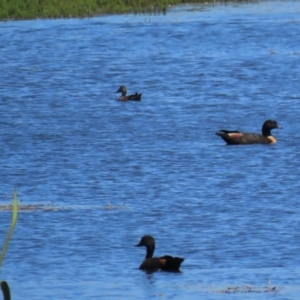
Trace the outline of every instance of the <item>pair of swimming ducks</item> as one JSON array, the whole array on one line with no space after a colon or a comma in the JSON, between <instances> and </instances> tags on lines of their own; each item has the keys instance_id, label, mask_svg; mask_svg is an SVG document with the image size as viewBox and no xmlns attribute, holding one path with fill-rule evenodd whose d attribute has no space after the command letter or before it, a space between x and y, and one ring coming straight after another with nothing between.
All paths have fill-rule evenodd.
<instances>
[{"instance_id":1,"label":"pair of swimming ducks","mask_svg":"<svg viewBox=\"0 0 300 300\"><path fill-rule=\"evenodd\" d=\"M219 136L229 145L248 144L257 144L255 143L264 144L273 144L277 142L276 138L271 134L271 130L277 128L281 128L275 120L268 120L263 123L262 129L262 134L252 133L244 133L234 130L233 131L227 130L221 130L215 134ZM119 100L122 101L141 101L142 94L136 93L132 95L126 95L127 91L126 86L122 85L117 91L116 93L121 92L122 94Z\"/></svg>"}]
</instances>

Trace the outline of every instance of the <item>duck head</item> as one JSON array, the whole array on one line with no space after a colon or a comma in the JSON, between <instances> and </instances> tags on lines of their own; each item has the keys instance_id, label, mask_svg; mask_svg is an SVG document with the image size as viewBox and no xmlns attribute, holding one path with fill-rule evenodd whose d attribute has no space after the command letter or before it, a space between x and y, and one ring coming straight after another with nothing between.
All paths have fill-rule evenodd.
<instances>
[{"instance_id":1,"label":"duck head","mask_svg":"<svg viewBox=\"0 0 300 300\"><path fill-rule=\"evenodd\" d=\"M141 238L140 242L134 247L139 247L144 246L148 249L147 250L146 258L151 258L153 255L155 248L155 241L153 237L149 235L145 235Z\"/></svg>"},{"instance_id":2,"label":"duck head","mask_svg":"<svg viewBox=\"0 0 300 300\"><path fill-rule=\"evenodd\" d=\"M123 85L122 84L116 92L117 93L121 92L122 94L126 94L127 90L126 86Z\"/></svg>"},{"instance_id":3,"label":"duck head","mask_svg":"<svg viewBox=\"0 0 300 300\"><path fill-rule=\"evenodd\" d=\"M271 130L276 128L281 129L282 129L277 122L278 121L272 120L268 120L266 121L265 121L262 127L262 134L266 136L271 135Z\"/></svg>"}]
</instances>

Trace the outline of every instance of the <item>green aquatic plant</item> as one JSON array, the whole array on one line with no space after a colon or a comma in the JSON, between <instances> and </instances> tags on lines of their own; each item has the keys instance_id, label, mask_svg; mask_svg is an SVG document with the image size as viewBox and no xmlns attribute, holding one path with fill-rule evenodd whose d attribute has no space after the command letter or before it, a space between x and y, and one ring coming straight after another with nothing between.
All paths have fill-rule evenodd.
<instances>
[{"instance_id":1,"label":"green aquatic plant","mask_svg":"<svg viewBox=\"0 0 300 300\"><path fill-rule=\"evenodd\" d=\"M12 222L2 250L0 258L0 269L2 265L2 263L3 261L8 248L9 243L13 234L17 222L18 216L18 198L16 190L14 191L13 200L13 211ZM1 288L4 298L4 300L9 300L11 299L9 286L7 282L5 281L0 281L0 284Z\"/></svg>"},{"instance_id":2,"label":"green aquatic plant","mask_svg":"<svg viewBox=\"0 0 300 300\"><path fill-rule=\"evenodd\" d=\"M42 0L38 1L34 0L17 0L11 1L5 0L0 2L0 20L15 19L55 18L84 17L89 17L103 14L126 13L166 13L169 7L180 4L191 3L204 3L208 2L215 3L215 0L108 0L48 0L46 1ZM231 0L237 2L244 2L248 0ZM220 3L229 1L227 0L219 0Z\"/></svg>"}]
</instances>

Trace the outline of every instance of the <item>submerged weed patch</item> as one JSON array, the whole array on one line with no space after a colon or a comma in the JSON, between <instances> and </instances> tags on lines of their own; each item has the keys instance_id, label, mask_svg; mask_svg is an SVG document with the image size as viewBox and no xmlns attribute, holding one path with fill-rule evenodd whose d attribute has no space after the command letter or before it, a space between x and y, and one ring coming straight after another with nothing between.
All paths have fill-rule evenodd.
<instances>
[{"instance_id":1,"label":"submerged weed patch","mask_svg":"<svg viewBox=\"0 0 300 300\"><path fill-rule=\"evenodd\" d=\"M90 209L91 210L127 210L131 207L125 204L121 205L112 205L108 202L107 205L99 206L58 206L53 203L51 204L19 204L18 207L18 211L23 212L45 211L59 211L76 210L81 209L86 210ZM14 206L10 204L0 204L0 212L4 212L14 210Z\"/></svg>"},{"instance_id":2,"label":"submerged weed patch","mask_svg":"<svg viewBox=\"0 0 300 300\"><path fill-rule=\"evenodd\" d=\"M234 286L232 287L228 287L225 289L217 290L213 292L220 293L232 294L241 293L276 293L281 289L279 289L274 286L273 287L269 286L264 288L260 288L249 286L241 286L243 287L238 286Z\"/></svg>"}]
</instances>

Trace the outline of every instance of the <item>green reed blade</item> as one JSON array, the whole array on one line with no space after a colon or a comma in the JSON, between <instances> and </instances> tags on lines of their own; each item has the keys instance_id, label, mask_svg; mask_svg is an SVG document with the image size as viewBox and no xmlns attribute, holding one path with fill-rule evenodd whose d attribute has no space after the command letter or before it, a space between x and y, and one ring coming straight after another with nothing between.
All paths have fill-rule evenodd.
<instances>
[{"instance_id":1,"label":"green reed blade","mask_svg":"<svg viewBox=\"0 0 300 300\"><path fill-rule=\"evenodd\" d=\"M0 284L3 294L4 298L4 300L11 300L11 295L9 286L7 282L5 281L1 281Z\"/></svg>"},{"instance_id":2,"label":"green reed blade","mask_svg":"<svg viewBox=\"0 0 300 300\"><path fill-rule=\"evenodd\" d=\"M0 258L0 268L1 266L3 261L7 250L8 246L16 225L18 217L18 199L17 192L15 189L13 199L13 212L12 223L4 244Z\"/></svg>"}]
</instances>

